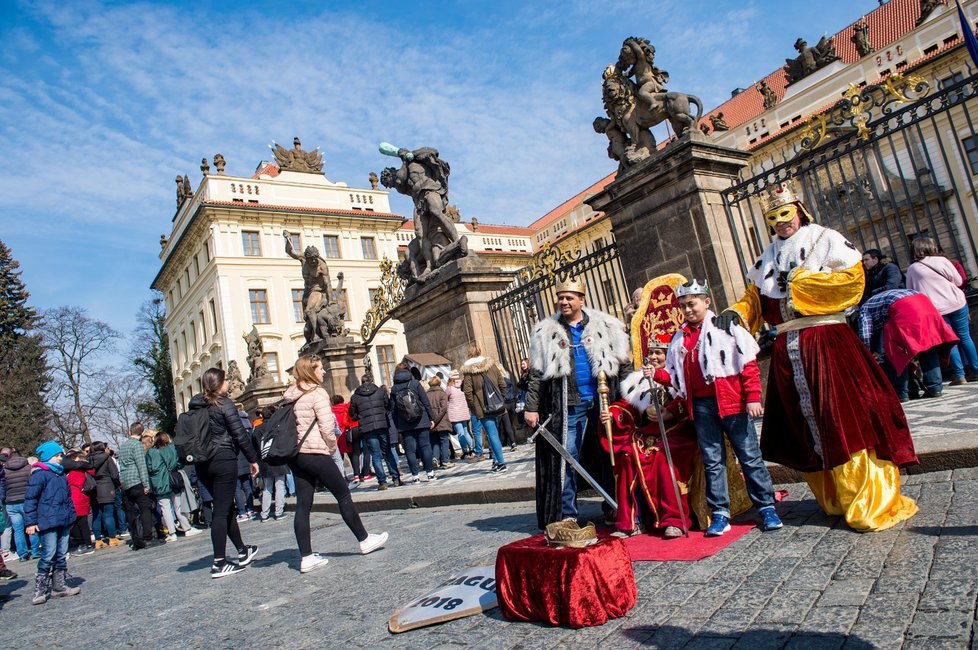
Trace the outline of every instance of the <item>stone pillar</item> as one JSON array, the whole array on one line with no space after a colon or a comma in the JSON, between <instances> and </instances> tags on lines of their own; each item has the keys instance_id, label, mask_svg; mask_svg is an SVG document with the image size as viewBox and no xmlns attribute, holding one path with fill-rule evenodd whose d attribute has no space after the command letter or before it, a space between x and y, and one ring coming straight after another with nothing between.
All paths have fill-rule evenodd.
<instances>
[{"instance_id":1,"label":"stone pillar","mask_svg":"<svg viewBox=\"0 0 978 650\"><path fill-rule=\"evenodd\" d=\"M629 292L643 285L650 279L669 272L680 273L689 278L706 279L710 282L717 312L739 299L744 289L744 269L740 266L720 192L738 181L741 169L746 166L750 153L715 145L696 128L648 159L623 173L603 191L586 201L594 210L609 214L616 240L621 248L621 260Z\"/></svg>"},{"instance_id":2,"label":"stone pillar","mask_svg":"<svg viewBox=\"0 0 978 650\"><path fill-rule=\"evenodd\" d=\"M360 384L360 378L365 370L364 360L368 352L367 347L359 343L352 337L346 336L320 340L306 345L300 350L300 355L314 354L321 359L324 370L323 386L331 396L335 394L341 394L347 402L351 394Z\"/></svg>"},{"instance_id":3,"label":"stone pillar","mask_svg":"<svg viewBox=\"0 0 978 650\"><path fill-rule=\"evenodd\" d=\"M232 398L233 401L241 403L246 411L254 418L258 408L278 402L282 397L287 387L285 384L279 384L273 381L270 376L266 376L256 381L249 382L240 394Z\"/></svg>"},{"instance_id":4,"label":"stone pillar","mask_svg":"<svg viewBox=\"0 0 978 650\"><path fill-rule=\"evenodd\" d=\"M409 287L401 304L391 314L403 324L409 351L437 353L447 358L457 367L466 359L468 343L478 341L485 355L494 356L498 350L488 307L489 300L506 289L513 279L513 274L489 265L473 253L439 268L437 278L427 283Z\"/></svg>"}]
</instances>

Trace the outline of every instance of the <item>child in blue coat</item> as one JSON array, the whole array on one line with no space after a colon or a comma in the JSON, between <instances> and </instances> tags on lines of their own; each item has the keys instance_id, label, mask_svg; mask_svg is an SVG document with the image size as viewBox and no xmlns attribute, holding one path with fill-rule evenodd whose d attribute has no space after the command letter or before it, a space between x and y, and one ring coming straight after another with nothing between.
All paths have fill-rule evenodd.
<instances>
[{"instance_id":1,"label":"child in blue coat","mask_svg":"<svg viewBox=\"0 0 978 650\"><path fill-rule=\"evenodd\" d=\"M35 463L25 495L24 514L27 535L38 533L40 537L40 553L35 580L35 595L32 602L36 605L46 603L50 591L53 596L72 596L80 593L80 588L66 586L69 529L76 519L76 515L64 469L61 464L64 450L57 442L49 441L40 445L35 451L40 462Z\"/></svg>"}]
</instances>

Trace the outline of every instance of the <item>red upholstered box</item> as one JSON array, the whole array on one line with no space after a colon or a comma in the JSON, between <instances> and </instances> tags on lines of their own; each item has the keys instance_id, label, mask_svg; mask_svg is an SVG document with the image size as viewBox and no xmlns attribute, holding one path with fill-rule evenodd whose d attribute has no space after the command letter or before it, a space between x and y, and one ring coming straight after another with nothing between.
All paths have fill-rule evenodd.
<instances>
[{"instance_id":1,"label":"red upholstered box","mask_svg":"<svg viewBox=\"0 0 978 650\"><path fill-rule=\"evenodd\" d=\"M540 621L577 628L604 624L609 619L621 617L636 604L637 592L630 556L619 538L608 538L586 548L549 548L543 534L502 546L497 553L496 566L497 593L501 612L506 619L514 621Z\"/></svg>"}]
</instances>

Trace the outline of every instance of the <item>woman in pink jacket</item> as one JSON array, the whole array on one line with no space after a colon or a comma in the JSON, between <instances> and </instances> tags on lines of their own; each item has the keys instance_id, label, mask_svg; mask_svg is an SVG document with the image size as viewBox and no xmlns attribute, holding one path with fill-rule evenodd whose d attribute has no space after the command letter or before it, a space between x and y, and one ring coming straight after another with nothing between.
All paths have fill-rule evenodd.
<instances>
[{"instance_id":1,"label":"woman in pink jacket","mask_svg":"<svg viewBox=\"0 0 978 650\"><path fill-rule=\"evenodd\" d=\"M297 424L297 437L301 441L297 456L288 463L295 480L297 496L294 529L301 557L300 572L306 573L327 564L327 558L311 551L310 515L316 483L322 482L337 501L342 518L358 540L360 553L367 554L383 546L388 538L388 533L368 534L353 503L345 478L331 458L336 448L336 423L329 394L322 386L324 372L320 359L312 355L305 355L298 359L292 372L297 382L284 395L284 401L295 402L294 412Z\"/></svg>"}]
</instances>

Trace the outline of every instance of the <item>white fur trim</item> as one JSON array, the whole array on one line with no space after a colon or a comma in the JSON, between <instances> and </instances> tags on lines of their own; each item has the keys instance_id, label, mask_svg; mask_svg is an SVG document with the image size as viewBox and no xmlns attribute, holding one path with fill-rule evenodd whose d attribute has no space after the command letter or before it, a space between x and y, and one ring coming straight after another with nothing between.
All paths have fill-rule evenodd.
<instances>
[{"instance_id":1,"label":"white fur trim","mask_svg":"<svg viewBox=\"0 0 978 650\"><path fill-rule=\"evenodd\" d=\"M735 376L741 374L745 366L756 358L760 348L754 338L745 328L736 325L731 328L731 334L727 334L724 330L716 328L713 324L714 313L709 309L703 322L700 338L700 352L698 356L703 375L707 383L711 383L717 378ZM687 352L683 344L684 339L683 328L673 338L667 352L666 366L678 395L684 398L687 394L684 369Z\"/></svg>"},{"instance_id":2,"label":"white fur trim","mask_svg":"<svg viewBox=\"0 0 978 650\"><path fill-rule=\"evenodd\" d=\"M748 279L757 286L762 295L777 299L785 298L787 294L778 287L777 278L780 272L789 273L797 267L817 272L840 271L851 267L861 261L861 254L840 232L815 224L810 224L800 228L793 236L785 240L775 237L748 273Z\"/></svg>"},{"instance_id":3,"label":"white fur trim","mask_svg":"<svg viewBox=\"0 0 978 650\"><path fill-rule=\"evenodd\" d=\"M620 366L629 361L630 343L622 322L615 318L596 310L585 310L589 320L582 333L581 341L587 353L593 375L597 376L602 369L608 376L617 374ZM572 370L571 347L569 336L566 329L559 321L559 314L555 314L540 321L533 329L530 345L530 356L532 367L541 372L544 380L569 376Z\"/></svg>"},{"instance_id":4,"label":"white fur trim","mask_svg":"<svg viewBox=\"0 0 978 650\"><path fill-rule=\"evenodd\" d=\"M621 396L634 408L643 413L651 404L651 396L648 383L644 377L642 371L640 370L631 372L621 383L620 388Z\"/></svg>"}]
</instances>

